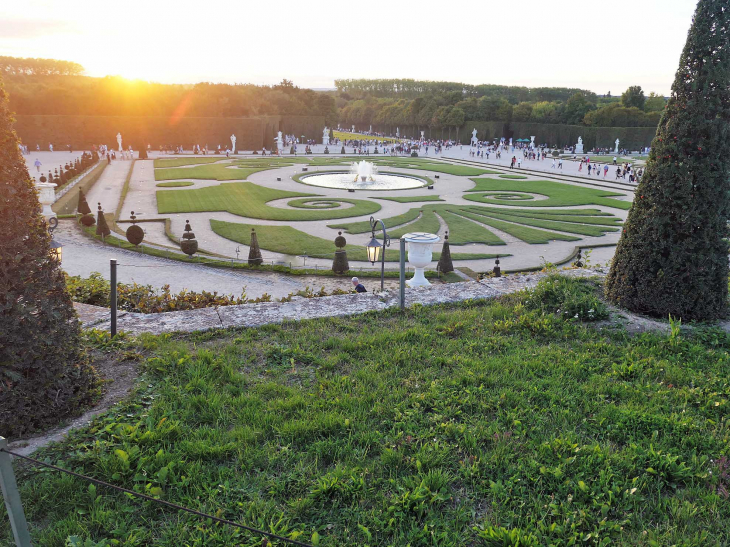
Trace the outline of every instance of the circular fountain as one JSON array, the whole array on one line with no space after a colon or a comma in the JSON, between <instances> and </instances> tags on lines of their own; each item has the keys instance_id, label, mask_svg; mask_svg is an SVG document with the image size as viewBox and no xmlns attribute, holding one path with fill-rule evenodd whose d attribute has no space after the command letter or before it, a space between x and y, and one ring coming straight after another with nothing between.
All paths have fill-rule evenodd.
<instances>
[{"instance_id":1,"label":"circular fountain","mask_svg":"<svg viewBox=\"0 0 730 547\"><path fill-rule=\"evenodd\" d=\"M299 182L310 185L329 188L353 190L400 190L424 187L429 183L425 180L414 176L386 173L379 173L377 167L371 162L363 160L352 164L349 171L330 171L303 175L299 175Z\"/></svg>"}]
</instances>

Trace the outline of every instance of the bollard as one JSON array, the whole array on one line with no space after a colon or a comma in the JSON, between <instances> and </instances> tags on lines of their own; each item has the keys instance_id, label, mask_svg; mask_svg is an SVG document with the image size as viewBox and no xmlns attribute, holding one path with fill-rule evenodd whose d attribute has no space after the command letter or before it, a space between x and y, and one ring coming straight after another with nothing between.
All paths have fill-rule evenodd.
<instances>
[{"instance_id":1,"label":"bollard","mask_svg":"<svg viewBox=\"0 0 730 547\"><path fill-rule=\"evenodd\" d=\"M111 287L110 298L111 326L111 334L113 338L117 333L117 259L110 259L110 283Z\"/></svg>"},{"instance_id":2,"label":"bollard","mask_svg":"<svg viewBox=\"0 0 730 547\"><path fill-rule=\"evenodd\" d=\"M400 238L400 256L399 279L400 301L400 309L403 310L405 309L405 243L405 239Z\"/></svg>"},{"instance_id":3,"label":"bollard","mask_svg":"<svg viewBox=\"0 0 730 547\"><path fill-rule=\"evenodd\" d=\"M10 457L6 452L0 451L0 484L15 541L17 547L31 547L31 543L30 536L15 478ZM0 437L0 450L7 448L8 441L5 438Z\"/></svg>"}]
</instances>

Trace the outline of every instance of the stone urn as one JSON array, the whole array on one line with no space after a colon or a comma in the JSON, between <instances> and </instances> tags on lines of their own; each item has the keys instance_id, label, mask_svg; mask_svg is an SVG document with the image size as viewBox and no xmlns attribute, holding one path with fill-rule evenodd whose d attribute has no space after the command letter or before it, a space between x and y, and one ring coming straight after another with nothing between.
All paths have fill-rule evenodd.
<instances>
[{"instance_id":1,"label":"stone urn","mask_svg":"<svg viewBox=\"0 0 730 547\"><path fill-rule=\"evenodd\" d=\"M38 191L39 197L39 201L42 206L42 215L47 218L57 216L52 210L51 207L55 200L55 190L56 184L45 182L39 182L35 184Z\"/></svg>"},{"instance_id":2,"label":"stone urn","mask_svg":"<svg viewBox=\"0 0 730 547\"><path fill-rule=\"evenodd\" d=\"M415 271L413 278L407 281L407 286L412 287L429 286L430 284L424 275L424 270L432 261L432 249L434 244L440 242L439 236L435 234L419 232L405 234L403 237L407 244L408 261Z\"/></svg>"}]
</instances>

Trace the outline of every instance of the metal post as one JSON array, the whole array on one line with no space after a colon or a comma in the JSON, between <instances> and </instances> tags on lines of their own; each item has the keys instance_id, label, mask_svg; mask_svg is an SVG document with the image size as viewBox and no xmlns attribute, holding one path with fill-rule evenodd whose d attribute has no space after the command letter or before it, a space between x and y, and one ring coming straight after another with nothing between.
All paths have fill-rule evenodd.
<instances>
[{"instance_id":1,"label":"metal post","mask_svg":"<svg viewBox=\"0 0 730 547\"><path fill-rule=\"evenodd\" d=\"M400 265L399 269L400 309L404 311L405 305L405 243L406 243L405 239L401 238L400 240Z\"/></svg>"},{"instance_id":2,"label":"metal post","mask_svg":"<svg viewBox=\"0 0 730 547\"><path fill-rule=\"evenodd\" d=\"M117 334L117 259L110 259L110 279L111 289L110 300L111 322L111 335L114 336Z\"/></svg>"},{"instance_id":3,"label":"metal post","mask_svg":"<svg viewBox=\"0 0 730 547\"><path fill-rule=\"evenodd\" d=\"M384 292L384 268L386 249L385 244L385 240L384 238L383 253L382 251L381 264L381 293ZM385 234L385 229L384 232Z\"/></svg>"},{"instance_id":4,"label":"metal post","mask_svg":"<svg viewBox=\"0 0 730 547\"><path fill-rule=\"evenodd\" d=\"M8 444L7 440L3 437L0 437L0 469L0 484L15 541L17 547L31 547L31 541L29 532L15 478L10 457L4 450Z\"/></svg>"}]
</instances>

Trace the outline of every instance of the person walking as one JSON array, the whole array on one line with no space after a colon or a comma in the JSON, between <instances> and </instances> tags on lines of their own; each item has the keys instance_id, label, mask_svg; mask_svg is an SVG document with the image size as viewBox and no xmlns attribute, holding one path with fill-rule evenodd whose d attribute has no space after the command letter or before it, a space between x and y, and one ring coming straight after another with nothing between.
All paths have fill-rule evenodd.
<instances>
[{"instance_id":1,"label":"person walking","mask_svg":"<svg viewBox=\"0 0 730 547\"><path fill-rule=\"evenodd\" d=\"M559 158L558 163L558 169L563 169L563 159L561 158Z\"/></svg>"},{"instance_id":2,"label":"person walking","mask_svg":"<svg viewBox=\"0 0 730 547\"><path fill-rule=\"evenodd\" d=\"M40 168L42 164L38 158L37 157L34 163L34 164L37 170L37 172L40 172Z\"/></svg>"}]
</instances>

